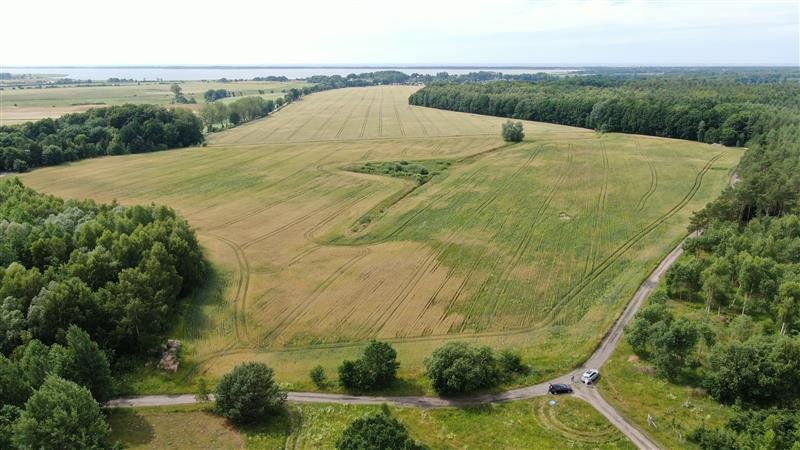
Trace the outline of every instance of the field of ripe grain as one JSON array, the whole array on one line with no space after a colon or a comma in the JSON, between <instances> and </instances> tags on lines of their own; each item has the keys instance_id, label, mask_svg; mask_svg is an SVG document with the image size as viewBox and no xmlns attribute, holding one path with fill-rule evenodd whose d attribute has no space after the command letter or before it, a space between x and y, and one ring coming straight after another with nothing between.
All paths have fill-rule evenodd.
<instances>
[{"instance_id":1,"label":"field of ripe grain","mask_svg":"<svg viewBox=\"0 0 800 450\"><path fill-rule=\"evenodd\" d=\"M536 370L532 380L573 367L592 351L646 274L686 232L688 217L721 192L738 160L739 150L678 140L619 134L598 134L590 130L531 122L525 123L526 141L508 146L498 137L502 119L409 106L406 100L414 87L390 86L336 90L314 94L269 117L211 136L207 147L92 160L37 170L22 177L29 186L57 195L126 203L164 203L178 209L196 229L215 270L207 289L197 296L174 333L186 342L184 360L196 374L219 375L241 360L264 360L277 369L277 378L308 389L307 370L320 363L333 374L342 358L355 356L366 339L377 338L393 341L402 361L401 376L411 381L398 389L406 392L429 390L419 382L424 358L445 340L470 339L498 347L518 347ZM420 187L408 179L344 171L357 162L450 160L448 168ZM185 377L177 376L169 387L142 384L142 390L190 390Z\"/></svg>"},{"instance_id":2,"label":"field of ripe grain","mask_svg":"<svg viewBox=\"0 0 800 450\"><path fill-rule=\"evenodd\" d=\"M0 125L8 125L50 117L55 118L67 113L84 111L91 108L124 104L128 103L169 105L174 101L174 94L170 91L171 82L143 82L114 85L82 86L58 86L43 88L32 87L14 88L4 85L0 91ZM210 89L224 89L233 92L235 96L223 100L228 101L244 96L261 96L267 99L276 98L283 95L290 88L308 86L303 82L261 82L247 81L241 82L187 81L179 83L186 98L194 97L199 104L203 102L203 93ZM184 104L178 106L193 109L199 105Z\"/></svg>"}]
</instances>

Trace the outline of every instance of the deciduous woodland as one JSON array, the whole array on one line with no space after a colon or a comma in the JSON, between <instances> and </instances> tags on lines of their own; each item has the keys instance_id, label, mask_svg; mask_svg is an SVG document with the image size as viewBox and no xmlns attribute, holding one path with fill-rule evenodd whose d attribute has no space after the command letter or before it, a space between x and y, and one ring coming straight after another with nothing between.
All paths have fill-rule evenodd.
<instances>
[{"instance_id":1,"label":"deciduous woodland","mask_svg":"<svg viewBox=\"0 0 800 450\"><path fill-rule=\"evenodd\" d=\"M45 119L18 125L0 126L0 170L23 172L36 167L53 165L98 156L148 152L195 145L203 141L201 122L192 112L180 109L168 110L162 107L150 105L123 105L96 109L81 113L68 114L56 119Z\"/></svg>"},{"instance_id":2,"label":"deciduous woodland","mask_svg":"<svg viewBox=\"0 0 800 450\"><path fill-rule=\"evenodd\" d=\"M70 325L78 325L105 349L117 355L142 353L157 345L177 311L179 300L197 288L202 281L204 268L199 247L193 231L169 208L161 206L141 206L125 207L113 204L102 205L89 201L66 201L25 188L17 179L0 180L0 294L3 300L0 309L0 351L9 356L17 346L33 338L47 344L62 342Z\"/></svg>"}]
</instances>

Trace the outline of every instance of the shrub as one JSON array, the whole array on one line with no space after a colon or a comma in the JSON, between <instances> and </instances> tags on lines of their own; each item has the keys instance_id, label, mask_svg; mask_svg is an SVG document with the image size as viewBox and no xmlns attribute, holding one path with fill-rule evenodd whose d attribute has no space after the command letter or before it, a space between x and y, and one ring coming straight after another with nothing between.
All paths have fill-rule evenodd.
<instances>
[{"instance_id":1,"label":"shrub","mask_svg":"<svg viewBox=\"0 0 800 450\"><path fill-rule=\"evenodd\" d=\"M503 139L507 142L521 142L524 137L523 124L519 121L513 122L515 121L507 120L502 126L502 135Z\"/></svg>"},{"instance_id":2,"label":"shrub","mask_svg":"<svg viewBox=\"0 0 800 450\"><path fill-rule=\"evenodd\" d=\"M396 352L390 344L373 340L367 346L361 359L354 361L344 361L339 369L340 383L344 388L366 390L385 387L394 382L399 364L396 359Z\"/></svg>"},{"instance_id":3,"label":"shrub","mask_svg":"<svg viewBox=\"0 0 800 450\"><path fill-rule=\"evenodd\" d=\"M453 342L443 345L434 351L430 359L426 360L426 372L431 381L434 388L440 394L449 394L466 393L496 385L500 378L497 361L491 349L484 346L475 346L461 342Z\"/></svg>"},{"instance_id":4,"label":"shrub","mask_svg":"<svg viewBox=\"0 0 800 450\"><path fill-rule=\"evenodd\" d=\"M326 384L326 376L325 371L323 367L319 365L315 367L310 371L310 377L315 386L320 389L324 388Z\"/></svg>"},{"instance_id":5,"label":"shrub","mask_svg":"<svg viewBox=\"0 0 800 450\"><path fill-rule=\"evenodd\" d=\"M425 445L418 443L411 439L404 425L394 418L383 412L360 418L351 423L336 443L336 449L341 450L383 450L388 449L417 450L428 449Z\"/></svg>"},{"instance_id":6,"label":"shrub","mask_svg":"<svg viewBox=\"0 0 800 450\"><path fill-rule=\"evenodd\" d=\"M500 351L497 358L499 370L504 377L509 377L515 374L527 374L531 369L523 363L521 355L513 350L505 349Z\"/></svg>"},{"instance_id":7,"label":"shrub","mask_svg":"<svg viewBox=\"0 0 800 450\"><path fill-rule=\"evenodd\" d=\"M285 403L286 395L276 384L273 378L273 370L262 363L250 362L235 367L233 371L223 376L217 387L214 409L216 413L234 422L249 423L264 419L269 412L278 410Z\"/></svg>"}]
</instances>

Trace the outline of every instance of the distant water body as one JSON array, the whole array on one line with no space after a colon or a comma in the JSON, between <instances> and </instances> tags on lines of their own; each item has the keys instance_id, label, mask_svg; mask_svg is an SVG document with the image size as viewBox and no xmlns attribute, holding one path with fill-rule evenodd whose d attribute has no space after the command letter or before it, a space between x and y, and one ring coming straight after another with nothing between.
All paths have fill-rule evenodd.
<instances>
[{"instance_id":1,"label":"distant water body","mask_svg":"<svg viewBox=\"0 0 800 450\"><path fill-rule=\"evenodd\" d=\"M380 67L376 66L366 67L347 67L343 66L333 67L314 67L310 66L298 67L238 66L210 66L204 67L198 66L178 67L162 66L154 67L138 66L121 67L106 66L102 67L66 66L40 67L0 67L0 72L9 72L13 74L56 74L75 79L106 80L110 78L145 80L214 80L223 78L234 79L251 79L255 77L276 76L284 76L290 79L306 78L315 75L347 75L351 73L361 73L382 70L398 70L406 73L433 74L440 72L447 72L451 74L461 74L479 71L493 71L508 74L535 73L564 73L574 71L574 68L498 67L469 67L465 66L437 67L426 66L420 67Z\"/></svg>"}]
</instances>

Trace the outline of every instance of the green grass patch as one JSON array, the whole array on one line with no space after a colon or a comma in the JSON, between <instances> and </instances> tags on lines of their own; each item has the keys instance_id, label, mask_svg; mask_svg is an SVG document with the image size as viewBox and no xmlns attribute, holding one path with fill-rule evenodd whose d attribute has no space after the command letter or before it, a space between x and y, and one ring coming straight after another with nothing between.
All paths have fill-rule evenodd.
<instances>
[{"instance_id":1,"label":"green grass patch","mask_svg":"<svg viewBox=\"0 0 800 450\"><path fill-rule=\"evenodd\" d=\"M452 164L452 161L446 160L427 160L411 161L402 160L395 162L367 162L362 164L346 166L345 170L361 173L389 176L414 180L420 185L426 183L433 177L440 174Z\"/></svg>"},{"instance_id":2,"label":"green grass patch","mask_svg":"<svg viewBox=\"0 0 800 450\"><path fill-rule=\"evenodd\" d=\"M451 408L428 410L413 408L390 407L390 412L407 427L413 438L435 448L515 449L523 448L630 449L633 445L597 412L583 401L570 397L558 397L554 406L548 403L551 397L463 409ZM255 426L236 427L209 412L210 404L185 406L111 411L109 415L113 439L127 448L228 448L279 449L288 447L303 449L331 449L349 424L357 418L381 411L378 405L290 404L287 409L264 424Z\"/></svg>"}]
</instances>

